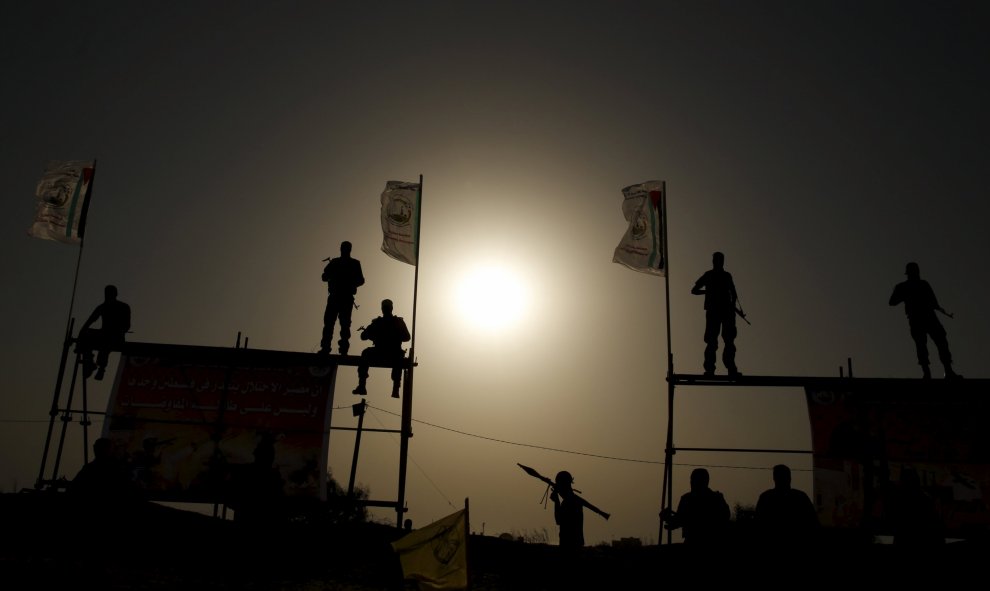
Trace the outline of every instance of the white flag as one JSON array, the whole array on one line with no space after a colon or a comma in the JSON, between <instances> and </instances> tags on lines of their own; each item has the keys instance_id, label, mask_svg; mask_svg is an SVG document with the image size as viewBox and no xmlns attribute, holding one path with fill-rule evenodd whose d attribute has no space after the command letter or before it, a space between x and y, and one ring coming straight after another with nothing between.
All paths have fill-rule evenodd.
<instances>
[{"instance_id":1,"label":"white flag","mask_svg":"<svg viewBox=\"0 0 990 591\"><path fill-rule=\"evenodd\" d=\"M39 200L34 223L28 231L30 236L72 244L78 244L82 239L85 227L86 217L95 169L95 161L51 161L46 168L44 175L37 185L35 194Z\"/></svg>"},{"instance_id":2,"label":"white flag","mask_svg":"<svg viewBox=\"0 0 990 591\"><path fill-rule=\"evenodd\" d=\"M421 187L419 183L399 181L388 181L386 187L381 196L381 221L383 233L382 251L394 259L417 266L419 230L419 221L418 217Z\"/></svg>"},{"instance_id":3,"label":"white flag","mask_svg":"<svg viewBox=\"0 0 990 591\"><path fill-rule=\"evenodd\" d=\"M468 584L467 555L467 507L420 529L414 531L391 543L393 549L399 556L404 578L419 581L419 588L434 589L466 589Z\"/></svg>"},{"instance_id":4,"label":"white flag","mask_svg":"<svg viewBox=\"0 0 990 591\"><path fill-rule=\"evenodd\" d=\"M666 254L664 250L664 224L662 207L664 187L664 181L649 181L629 186L623 189L624 200L622 206L623 214L629 225L621 241L614 251L613 261L633 270L665 277L666 269Z\"/></svg>"}]
</instances>

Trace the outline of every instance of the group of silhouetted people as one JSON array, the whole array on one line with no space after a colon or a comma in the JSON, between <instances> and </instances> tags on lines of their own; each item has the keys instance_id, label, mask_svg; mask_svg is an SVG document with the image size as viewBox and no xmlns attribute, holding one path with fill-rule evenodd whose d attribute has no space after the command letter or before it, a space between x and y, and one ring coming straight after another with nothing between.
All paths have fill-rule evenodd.
<instances>
[{"instance_id":1,"label":"group of silhouetted people","mask_svg":"<svg viewBox=\"0 0 990 591\"><path fill-rule=\"evenodd\" d=\"M753 515L752 538L743 540L733 536L730 507L722 493L710 487L710 473L704 468L695 468L690 475L690 490L681 496L676 511L668 506L659 515L666 530L680 529L684 543L693 546L721 545L732 541L782 547L800 547L820 542L822 530L815 505L804 491L792 487L791 469L783 463L772 468L773 486L759 495ZM934 499L925 492L916 471L911 466L903 466L900 475L900 483L887 491L886 519L895 544L906 546L925 546L945 543L941 519ZM577 550L584 546L582 499L576 495L572 485L574 480L570 472L562 471L557 474L551 499L554 503L554 519L559 528L559 544L566 557L575 558Z\"/></svg>"},{"instance_id":2,"label":"group of silhouetted people","mask_svg":"<svg viewBox=\"0 0 990 591\"><path fill-rule=\"evenodd\" d=\"M730 378L736 378L742 375L735 362L736 315L746 320L746 316L739 304L737 291L731 274L724 270L725 257L723 253L715 252L712 257L712 269L705 272L695 283L691 290L692 294L705 296L704 305L706 324L704 335L705 347L703 361L704 376L714 376L719 336L723 341L722 361ZM952 366L952 357L947 340L946 332L935 312L940 312L950 318L954 316L941 307L929 283L921 278L919 265L913 261L906 265L905 273L908 279L897 284L889 300L890 307L904 303L911 336L915 344L918 362L922 369L922 379L931 379L928 347L928 337L934 341L947 379L960 378Z\"/></svg>"},{"instance_id":3,"label":"group of silhouetted people","mask_svg":"<svg viewBox=\"0 0 990 591\"><path fill-rule=\"evenodd\" d=\"M328 292L319 354L328 355L331 351L335 326L339 323L337 350L339 355L348 355L353 310L357 291L365 282L360 261L351 256L352 245L348 240L340 244L340 256L326 259L327 263L322 273L322 281L327 283ZM77 340L77 351L82 357L84 378L104 379L110 351L120 350L131 327L131 310L129 305L119 300L117 286L106 285L104 302L97 306L81 327ZM393 314L393 301L386 299L381 302L382 315L374 319L367 328L360 328L360 339L374 343L362 351L362 362L358 368L359 383L352 393L360 395L367 394L366 385L370 364L392 365L392 397L400 398L401 369L399 365L405 354L402 344L411 340L411 335L403 318ZM102 321L99 329L90 327L98 320Z\"/></svg>"},{"instance_id":4,"label":"group of silhouetted people","mask_svg":"<svg viewBox=\"0 0 990 591\"><path fill-rule=\"evenodd\" d=\"M322 274L322 280L327 283L328 295L324 318L324 324L319 354L325 355L330 354L335 324L339 322L338 355L347 355L349 350L351 314L355 304L357 289L365 283L360 261L351 256L352 244L345 240L340 247L340 256L328 259ZM399 398L402 370L399 365L406 354L402 346L412 338L403 318L393 314L393 302L388 298L381 302L382 315L372 320L368 326L359 329L361 340L370 341L374 344L364 349L361 355L362 360L358 368L359 383L352 393L358 395L366 395L369 366L374 363L391 366L392 398Z\"/></svg>"}]
</instances>

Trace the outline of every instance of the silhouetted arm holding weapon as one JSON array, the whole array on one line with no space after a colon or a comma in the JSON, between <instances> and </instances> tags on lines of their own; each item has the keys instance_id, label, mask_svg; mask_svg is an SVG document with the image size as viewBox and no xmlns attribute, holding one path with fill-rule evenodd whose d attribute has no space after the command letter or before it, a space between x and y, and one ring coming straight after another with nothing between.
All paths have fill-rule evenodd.
<instances>
[{"instance_id":1,"label":"silhouetted arm holding weapon","mask_svg":"<svg viewBox=\"0 0 990 591\"><path fill-rule=\"evenodd\" d=\"M533 468L517 463L526 473L546 483L550 489L552 489L554 494L556 494L556 487L555 482L540 474ZM610 514L603 511L581 497L575 494L574 497L585 507L601 516L608 521Z\"/></svg>"}]
</instances>

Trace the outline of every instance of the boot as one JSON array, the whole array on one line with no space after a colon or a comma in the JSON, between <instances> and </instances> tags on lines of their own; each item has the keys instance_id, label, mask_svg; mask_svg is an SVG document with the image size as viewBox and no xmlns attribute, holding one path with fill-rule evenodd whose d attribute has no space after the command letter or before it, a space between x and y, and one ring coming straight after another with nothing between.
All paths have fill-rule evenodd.
<instances>
[{"instance_id":1,"label":"boot","mask_svg":"<svg viewBox=\"0 0 990 591\"><path fill-rule=\"evenodd\" d=\"M928 365L924 365L922 366L923 374L923 379L927 380L931 378L931 374L930 369Z\"/></svg>"},{"instance_id":2,"label":"boot","mask_svg":"<svg viewBox=\"0 0 990 591\"><path fill-rule=\"evenodd\" d=\"M352 391L353 394L358 395L366 395L367 393L366 387L366 383L364 379L360 379L358 386Z\"/></svg>"},{"instance_id":3,"label":"boot","mask_svg":"<svg viewBox=\"0 0 990 591\"><path fill-rule=\"evenodd\" d=\"M96 366L95 361L91 355L83 360L83 373L84 379L88 379L92 376Z\"/></svg>"},{"instance_id":4,"label":"boot","mask_svg":"<svg viewBox=\"0 0 990 591\"><path fill-rule=\"evenodd\" d=\"M394 381L391 396L393 398L398 398L400 397L399 390L399 385L396 381L395 383Z\"/></svg>"},{"instance_id":5,"label":"boot","mask_svg":"<svg viewBox=\"0 0 990 591\"><path fill-rule=\"evenodd\" d=\"M950 364L945 364L945 379L959 379L963 377L956 373L953 369Z\"/></svg>"}]
</instances>

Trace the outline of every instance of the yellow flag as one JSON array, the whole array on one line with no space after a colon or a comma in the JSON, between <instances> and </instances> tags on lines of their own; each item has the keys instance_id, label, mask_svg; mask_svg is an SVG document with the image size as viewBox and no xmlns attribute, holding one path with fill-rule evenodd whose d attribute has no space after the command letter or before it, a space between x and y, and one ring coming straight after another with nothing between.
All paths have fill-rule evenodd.
<instances>
[{"instance_id":1,"label":"yellow flag","mask_svg":"<svg viewBox=\"0 0 990 591\"><path fill-rule=\"evenodd\" d=\"M459 511L412 532L392 543L393 550L398 553L403 572L404 578L419 581L421 588L443 590L465 590L468 585L467 554L467 508Z\"/></svg>"}]
</instances>

